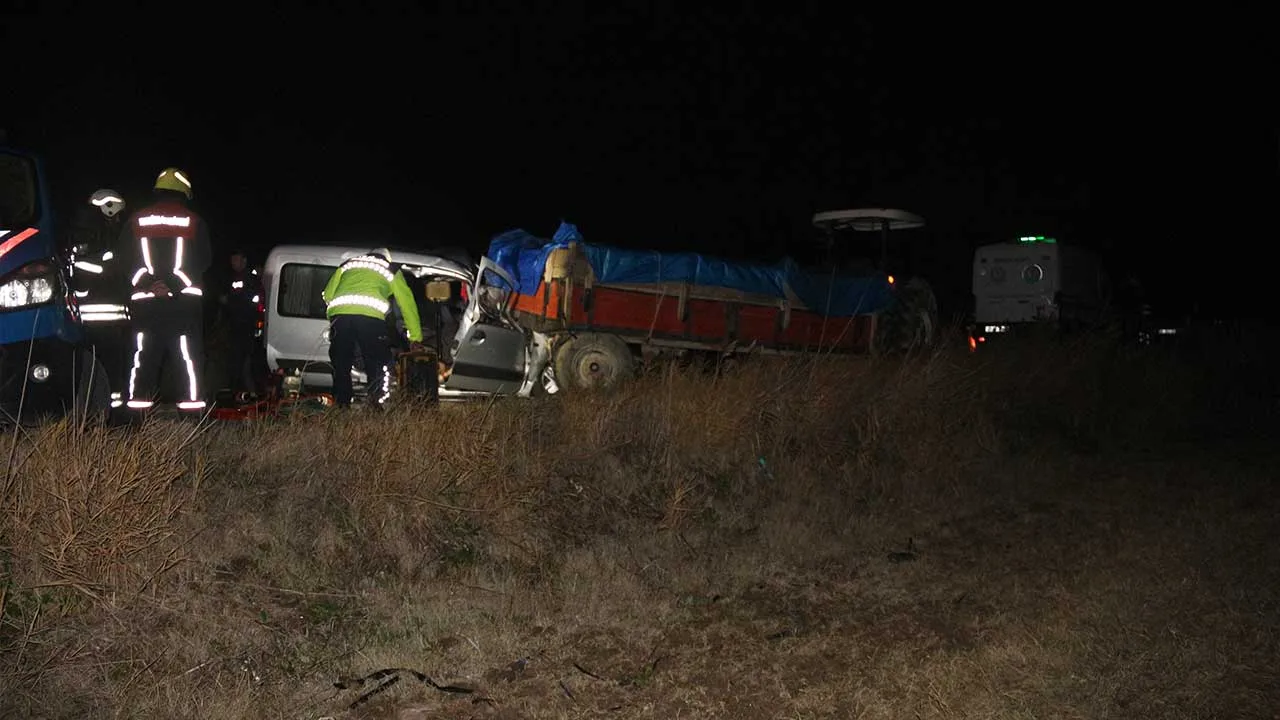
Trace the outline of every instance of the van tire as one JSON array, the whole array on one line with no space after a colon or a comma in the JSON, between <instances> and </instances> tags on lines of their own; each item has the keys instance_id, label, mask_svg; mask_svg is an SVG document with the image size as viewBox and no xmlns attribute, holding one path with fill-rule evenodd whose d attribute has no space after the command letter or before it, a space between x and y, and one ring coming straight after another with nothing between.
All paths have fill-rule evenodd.
<instances>
[{"instance_id":1,"label":"van tire","mask_svg":"<svg viewBox=\"0 0 1280 720\"><path fill-rule=\"evenodd\" d=\"M75 423L95 424L108 421L110 414L110 385L106 370L101 361L91 351L83 350L78 354L76 386L72 404L72 417Z\"/></svg>"},{"instance_id":2,"label":"van tire","mask_svg":"<svg viewBox=\"0 0 1280 720\"><path fill-rule=\"evenodd\" d=\"M548 361L530 390L530 396L535 398L550 397L559 394L563 387L560 383L556 376L555 363L551 361ZM554 387L554 391L550 388Z\"/></svg>"},{"instance_id":3,"label":"van tire","mask_svg":"<svg viewBox=\"0 0 1280 720\"><path fill-rule=\"evenodd\" d=\"M559 344L554 357L555 379L560 388L578 391L614 388L632 377L636 370L635 358L629 346L614 334L586 333L565 339Z\"/></svg>"}]
</instances>

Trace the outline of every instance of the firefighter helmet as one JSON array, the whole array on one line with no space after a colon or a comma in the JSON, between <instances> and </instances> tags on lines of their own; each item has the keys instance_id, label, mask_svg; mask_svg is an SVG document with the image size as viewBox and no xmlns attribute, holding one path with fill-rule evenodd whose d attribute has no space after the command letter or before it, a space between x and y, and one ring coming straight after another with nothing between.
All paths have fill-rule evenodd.
<instances>
[{"instance_id":1,"label":"firefighter helmet","mask_svg":"<svg viewBox=\"0 0 1280 720\"><path fill-rule=\"evenodd\" d=\"M112 189L100 189L93 193L90 199L91 204L99 208L103 215L108 218L113 217L125 208L125 203L122 197Z\"/></svg>"},{"instance_id":2,"label":"firefighter helmet","mask_svg":"<svg viewBox=\"0 0 1280 720\"><path fill-rule=\"evenodd\" d=\"M183 193L190 200L193 196L192 185L184 172L176 168L171 167L163 170L158 176L154 186L154 190L169 190Z\"/></svg>"}]
</instances>

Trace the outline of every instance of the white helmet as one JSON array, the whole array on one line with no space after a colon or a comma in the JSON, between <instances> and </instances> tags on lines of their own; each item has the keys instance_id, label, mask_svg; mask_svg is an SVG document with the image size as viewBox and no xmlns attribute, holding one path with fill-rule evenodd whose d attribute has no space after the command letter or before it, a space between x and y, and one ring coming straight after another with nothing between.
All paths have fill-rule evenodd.
<instances>
[{"instance_id":1,"label":"white helmet","mask_svg":"<svg viewBox=\"0 0 1280 720\"><path fill-rule=\"evenodd\" d=\"M390 250L384 247L385 248L376 248L368 252L369 255L380 256L389 262L394 262L392 258Z\"/></svg>"},{"instance_id":2,"label":"white helmet","mask_svg":"<svg viewBox=\"0 0 1280 720\"><path fill-rule=\"evenodd\" d=\"M110 218L114 216L125 208L125 203L121 196L113 190L107 189L101 189L93 193L90 200L93 205L98 207L105 217Z\"/></svg>"}]
</instances>

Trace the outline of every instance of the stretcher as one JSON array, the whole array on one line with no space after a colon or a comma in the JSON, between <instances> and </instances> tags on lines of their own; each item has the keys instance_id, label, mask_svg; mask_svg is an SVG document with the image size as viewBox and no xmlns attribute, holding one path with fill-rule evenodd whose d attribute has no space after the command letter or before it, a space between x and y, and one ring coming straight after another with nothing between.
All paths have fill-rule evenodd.
<instances>
[{"instance_id":1,"label":"stretcher","mask_svg":"<svg viewBox=\"0 0 1280 720\"><path fill-rule=\"evenodd\" d=\"M219 403L211 412L212 419L224 421L237 421L271 419L279 419L296 415L311 415L322 414L337 404L330 393L319 393L301 394L294 396L278 396L273 393L262 399L248 401L240 399L226 405Z\"/></svg>"}]
</instances>

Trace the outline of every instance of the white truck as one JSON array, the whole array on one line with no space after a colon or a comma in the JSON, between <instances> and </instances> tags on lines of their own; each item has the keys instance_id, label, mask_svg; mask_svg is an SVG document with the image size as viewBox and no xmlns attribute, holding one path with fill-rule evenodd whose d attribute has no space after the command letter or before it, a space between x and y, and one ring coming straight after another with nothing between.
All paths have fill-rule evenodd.
<instances>
[{"instance_id":1,"label":"white truck","mask_svg":"<svg viewBox=\"0 0 1280 720\"><path fill-rule=\"evenodd\" d=\"M969 343L971 350L988 341L992 336L1015 333L1024 328L1047 323L1064 330L1092 326L1104 321L1111 303L1111 287L1109 278L1098 256L1086 248L1058 243L1055 238L1037 235L1020 237L1013 241L983 245L976 249L973 261L972 291L974 299L973 321L970 326Z\"/></svg>"}]
</instances>

